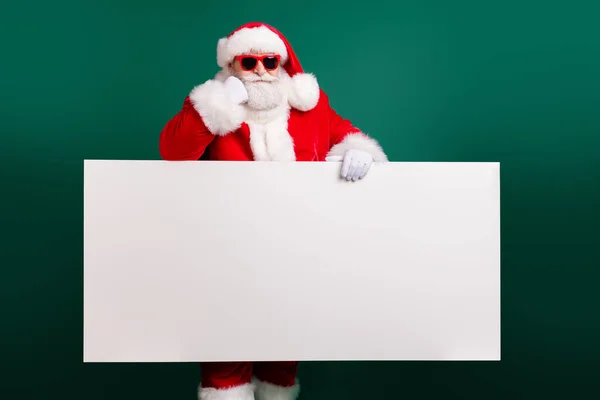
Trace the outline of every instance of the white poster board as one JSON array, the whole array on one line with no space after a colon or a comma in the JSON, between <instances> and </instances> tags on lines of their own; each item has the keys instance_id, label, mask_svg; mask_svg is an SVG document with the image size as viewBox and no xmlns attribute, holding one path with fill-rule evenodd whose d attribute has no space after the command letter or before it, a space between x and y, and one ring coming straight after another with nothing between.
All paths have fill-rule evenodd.
<instances>
[{"instance_id":1,"label":"white poster board","mask_svg":"<svg viewBox=\"0 0 600 400\"><path fill-rule=\"evenodd\" d=\"M85 161L84 272L84 362L173 362L271 360L500 360L500 203L498 163L376 163L363 181L349 182L338 179L340 163L191 162L141 161Z\"/></svg>"}]
</instances>

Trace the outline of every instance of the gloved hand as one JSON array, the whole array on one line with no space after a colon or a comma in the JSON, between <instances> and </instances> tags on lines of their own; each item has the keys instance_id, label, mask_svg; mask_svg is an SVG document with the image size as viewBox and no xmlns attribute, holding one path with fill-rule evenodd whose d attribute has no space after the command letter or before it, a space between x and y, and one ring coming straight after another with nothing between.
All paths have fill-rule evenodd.
<instances>
[{"instance_id":1,"label":"gloved hand","mask_svg":"<svg viewBox=\"0 0 600 400\"><path fill-rule=\"evenodd\" d=\"M341 177L349 181L355 181L364 178L368 172L374 160L370 154L361 150L351 149L346 152L343 157L327 157L325 161L342 161Z\"/></svg>"},{"instance_id":2,"label":"gloved hand","mask_svg":"<svg viewBox=\"0 0 600 400\"><path fill-rule=\"evenodd\" d=\"M244 85L243 82L236 77L230 76L224 81L224 85L227 93L232 101L236 104L241 104L248 100L248 94Z\"/></svg>"}]
</instances>

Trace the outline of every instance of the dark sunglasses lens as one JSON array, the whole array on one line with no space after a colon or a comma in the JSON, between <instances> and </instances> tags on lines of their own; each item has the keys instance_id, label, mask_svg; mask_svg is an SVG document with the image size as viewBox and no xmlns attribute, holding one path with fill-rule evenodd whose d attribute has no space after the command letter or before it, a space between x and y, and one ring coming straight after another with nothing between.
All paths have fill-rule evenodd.
<instances>
[{"instance_id":1,"label":"dark sunglasses lens","mask_svg":"<svg viewBox=\"0 0 600 400\"><path fill-rule=\"evenodd\" d=\"M241 65L243 69L247 70L251 70L255 68L257 64L257 60L255 58L249 57L245 57L241 59Z\"/></svg>"},{"instance_id":2,"label":"dark sunglasses lens","mask_svg":"<svg viewBox=\"0 0 600 400\"><path fill-rule=\"evenodd\" d=\"M268 57L263 59L263 64L266 69L274 69L277 67L278 63L278 61L276 57Z\"/></svg>"}]
</instances>

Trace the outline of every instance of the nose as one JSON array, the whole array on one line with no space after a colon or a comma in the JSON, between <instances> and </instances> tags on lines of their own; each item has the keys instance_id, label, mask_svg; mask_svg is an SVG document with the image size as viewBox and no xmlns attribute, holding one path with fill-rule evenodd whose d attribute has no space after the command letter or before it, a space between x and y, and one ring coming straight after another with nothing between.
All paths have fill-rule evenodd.
<instances>
[{"instance_id":1,"label":"nose","mask_svg":"<svg viewBox=\"0 0 600 400\"><path fill-rule=\"evenodd\" d=\"M262 63L263 62L258 62L254 70L255 73L259 75L261 75L265 74L266 71Z\"/></svg>"}]
</instances>

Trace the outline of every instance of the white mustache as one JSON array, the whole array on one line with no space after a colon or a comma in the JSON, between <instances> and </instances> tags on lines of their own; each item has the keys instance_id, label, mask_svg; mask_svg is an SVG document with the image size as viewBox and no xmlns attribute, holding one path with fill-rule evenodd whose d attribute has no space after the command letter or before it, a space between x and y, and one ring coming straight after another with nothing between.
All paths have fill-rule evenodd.
<instances>
[{"instance_id":1,"label":"white mustache","mask_svg":"<svg viewBox=\"0 0 600 400\"><path fill-rule=\"evenodd\" d=\"M244 76L243 81L248 82L273 82L278 80L278 77L270 75L271 74L265 74L260 76L258 75L250 75Z\"/></svg>"}]
</instances>

